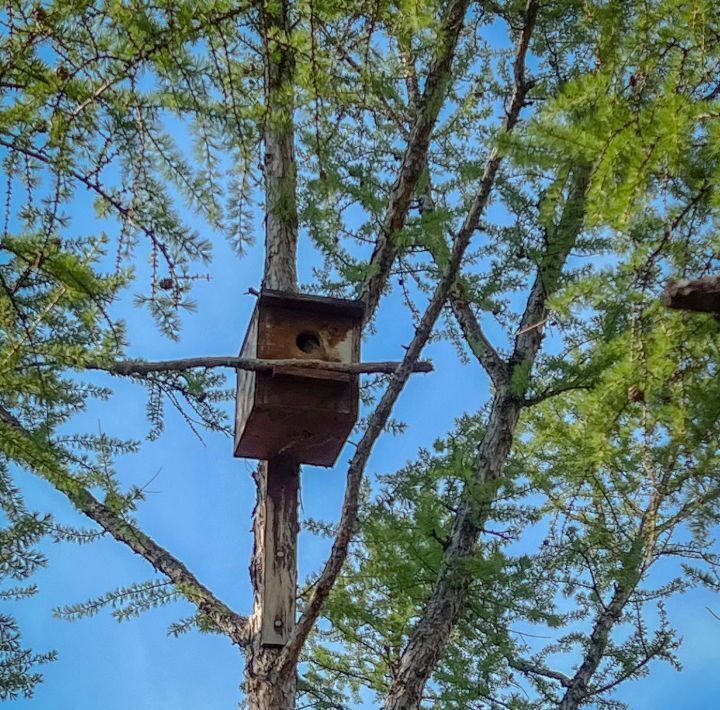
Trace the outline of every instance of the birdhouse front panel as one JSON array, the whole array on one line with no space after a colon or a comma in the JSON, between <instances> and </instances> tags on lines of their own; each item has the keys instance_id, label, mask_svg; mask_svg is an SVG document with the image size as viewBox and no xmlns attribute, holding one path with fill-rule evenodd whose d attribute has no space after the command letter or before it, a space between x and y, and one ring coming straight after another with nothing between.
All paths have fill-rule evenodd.
<instances>
[{"instance_id":1,"label":"birdhouse front panel","mask_svg":"<svg viewBox=\"0 0 720 710\"><path fill-rule=\"evenodd\" d=\"M235 456L268 459L281 454L290 455L299 462L327 466L333 465L357 418L359 393L358 376L319 369L278 366L270 372L239 372L236 417ZM316 360L347 363L359 362L361 326L364 307L361 302L264 290L260 296L241 352L241 356L275 360L279 359Z\"/></svg>"},{"instance_id":2,"label":"birdhouse front panel","mask_svg":"<svg viewBox=\"0 0 720 710\"><path fill-rule=\"evenodd\" d=\"M359 350L359 344L353 319L332 312L326 313L296 308L273 307L267 311L261 322L261 327L258 339L258 357L273 359L293 357L299 359L317 359L335 362L351 363L357 361Z\"/></svg>"}]
</instances>

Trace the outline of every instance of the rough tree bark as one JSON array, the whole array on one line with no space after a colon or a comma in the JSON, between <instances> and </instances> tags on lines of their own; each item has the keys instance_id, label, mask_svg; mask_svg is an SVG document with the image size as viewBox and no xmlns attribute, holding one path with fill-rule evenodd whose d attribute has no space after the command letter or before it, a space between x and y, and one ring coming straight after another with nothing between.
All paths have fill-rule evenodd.
<instances>
[{"instance_id":1,"label":"rough tree bark","mask_svg":"<svg viewBox=\"0 0 720 710\"><path fill-rule=\"evenodd\" d=\"M682 280L668 284L661 297L662 301L668 308L701 312L713 313L720 318L720 276L708 276L703 278L694 280Z\"/></svg>"},{"instance_id":2,"label":"rough tree bark","mask_svg":"<svg viewBox=\"0 0 720 710\"><path fill-rule=\"evenodd\" d=\"M410 103L415 115L398 175L391 190L370 263L372 268L371 275L361 288L361 297L367 304L365 320L370 322L376 309L398 251L394 240L397 233L404 226L410 204L425 166L431 136L450 82L455 51L463 26L470 0L451 0L444 14L436 43L437 48L428 72L422 94L418 95L416 88L409 90Z\"/></svg>"},{"instance_id":3,"label":"rough tree bark","mask_svg":"<svg viewBox=\"0 0 720 710\"><path fill-rule=\"evenodd\" d=\"M256 473L257 499L254 515L254 547L250 570L253 587L253 612L250 620L251 640L246 652L245 687L248 707L254 710L290 710L295 707L296 683L296 667L279 670L277 661L283 644L295 624L296 567L298 522L299 464L285 458L261 463ZM265 59L266 121L264 135L265 225L265 258L263 287L287 291L296 291L296 259L298 228L296 197L296 172L294 138L294 98L295 60L292 36L291 4L289 0L278 2L264 2L260 9Z\"/></svg>"},{"instance_id":4,"label":"rough tree bark","mask_svg":"<svg viewBox=\"0 0 720 710\"><path fill-rule=\"evenodd\" d=\"M479 326L468 310L461 308L461 324L475 346L473 350L487 367L495 385L495 392L486 430L479 448L473 481L466 489L454 520L449 544L445 551L436 583L424 613L412 632L384 706L388 710L406 710L419 707L424 689L445 648L450 636L465 607L470 580L463 563L475 553L477 541L487 518L511 448L513 437L524 401L525 391L512 386L512 374L515 368L530 370L540 349L547 312L547 300L556 288L566 259L582 226L584 214L584 200L589 174L588 170L580 168L575 173L561 219L553 233L548 235L546 251L533 284L509 360L501 365L496 352L487 346ZM525 32L528 40L534 24L537 2L530 0L526 10Z\"/></svg>"}]
</instances>

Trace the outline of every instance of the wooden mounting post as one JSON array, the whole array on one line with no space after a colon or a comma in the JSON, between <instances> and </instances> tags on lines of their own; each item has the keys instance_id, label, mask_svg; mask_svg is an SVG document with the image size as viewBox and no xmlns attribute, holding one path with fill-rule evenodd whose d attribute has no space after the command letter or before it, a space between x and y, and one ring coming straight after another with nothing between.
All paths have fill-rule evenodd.
<instances>
[{"instance_id":1,"label":"wooden mounting post","mask_svg":"<svg viewBox=\"0 0 720 710\"><path fill-rule=\"evenodd\" d=\"M260 485L264 490L265 514L261 526L263 552L262 556L263 582L260 591L261 596L260 617L261 645L266 646L282 646L287 641L296 621L297 554L298 518L298 503L300 466L292 457L278 456L262 464L260 474L261 478Z\"/></svg>"}]
</instances>

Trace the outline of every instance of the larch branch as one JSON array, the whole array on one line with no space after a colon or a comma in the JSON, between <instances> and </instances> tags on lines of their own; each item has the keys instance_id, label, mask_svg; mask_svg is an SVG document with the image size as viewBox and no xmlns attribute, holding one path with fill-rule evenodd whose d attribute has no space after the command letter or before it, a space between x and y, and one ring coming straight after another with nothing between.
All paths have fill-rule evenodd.
<instances>
[{"instance_id":1,"label":"larch branch","mask_svg":"<svg viewBox=\"0 0 720 710\"><path fill-rule=\"evenodd\" d=\"M508 380L510 372L508 363L499 355L485 334L478 320L470 306L463 296L461 288L458 283L451 294L450 301L453 312L465 339L471 351L496 386L500 385Z\"/></svg>"},{"instance_id":2,"label":"larch branch","mask_svg":"<svg viewBox=\"0 0 720 710\"><path fill-rule=\"evenodd\" d=\"M430 66L421 98L418 103L415 117L396 180L392 188L370 263L371 275L362 286L361 297L367 304L365 320L369 321L375 312L398 251L393 237L404 226L410 204L425 165L431 135L436 123L450 79L452 65L458 40L464 26L464 20L470 0L451 0L444 16L437 41L438 50Z\"/></svg>"},{"instance_id":3,"label":"larch branch","mask_svg":"<svg viewBox=\"0 0 720 710\"><path fill-rule=\"evenodd\" d=\"M570 687L572 681L569 677L562 673L542 666L519 659L507 659L509 666L514 669L526 674L537 675L556 680L564 687Z\"/></svg>"},{"instance_id":4,"label":"larch branch","mask_svg":"<svg viewBox=\"0 0 720 710\"><path fill-rule=\"evenodd\" d=\"M487 516L487 509L509 453L520 410L520 404L507 383L496 390L486 431L478 451L474 485L488 484L487 501L477 500L471 495L466 495L455 517L449 544L444 553L439 575L423 615L415 626L401 657L399 666L384 705L386 710L419 706L425 686L464 608L469 582L460 570L464 559L474 554L477 537ZM525 10L522 29L516 46L513 93L503 125L504 132L511 132L519 120L520 113L532 84L525 77L525 61L539 6L538 0L528 0ZM500 146L496 144L488 157L479 191L458 237L469 243L471 230L475 230L488 203L493 184L503 156ZM528 344L523 338L520 344L522 352L533 356L532 346L540 347L540 328L531 331L538 340ZM540 303L533 301L526 309L524 326L542 319L529 317L536 314ZM453 245L453 255L462 245L457 237ZM561 259L552 265L562 268ZM543 290L543 308L546 298Z\"/></svg>"},{"instance_id":5,"label":"larch branch","mask_svg":"<svg viewBox=\"0 0 720 710\"><path fill-rule=\"evenodd\" d=\"M393 376L377 407L370 417L367 427L350 463L340 521L330 554L315 585L305 610L282 652L280 660L280 673L295 667L304 643L313 627L346 559L358 519L360 488L365 469L374 444L388 420L393 407L413 370L458 277L462 261L478 222L488 205L495 177L501 161L501 152L495 147L488 159L477 194L467 216L455 237L449 261L420 321L401 365ZM504 125L506 130L511 130L517 122L529 85L524 82L514 93L510 111L506 117ZM530 0L531 8L537 0Z\"/></svg>"},{"instance_id":6,"label":"larch branch","mask_svg":"<svg viewBox=\"0 0 720 710\"><path fill-rule=\"evenodd\" d=\"M583 703L590 693L588 687L604 656L609 641L610 633L621 617L624 608L629 598L634 585L623 586L617 585L611 600L596 618L583 655L583 661L566 687L566 691L558 706L558 710L577 710Z\"/></svg>"},{"instance_id":7,"label":"larch branch","mask_svg":"<svg viewBox=\"0 0 720 710\"><path fill-rule=\"evenodd\" d=\"M134 525L119 514L99 501L64 468L49 443L41 444L33 434L9 411L0 405L0 422L12 442L20 460L50 483L72 503L76 509L94 521L117 541L123 543L167 577L187 599L221 631L237 645L245 646L249 639L248 619L234 612L221 601L190 572L184 564Z\"/></svg>"}]
</instances>

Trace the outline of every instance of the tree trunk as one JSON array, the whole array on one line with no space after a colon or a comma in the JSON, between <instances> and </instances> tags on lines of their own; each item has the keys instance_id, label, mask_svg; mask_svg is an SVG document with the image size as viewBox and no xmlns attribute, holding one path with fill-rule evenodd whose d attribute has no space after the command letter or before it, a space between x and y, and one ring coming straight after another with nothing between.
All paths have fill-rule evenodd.
<instances>
[{"instance_id":1,"label":"tree trunk","mask_svg":"<svg viewBox=\"0 0 720 710\"><path fill-rule=\"evenodd\" d=\"M296 673L281 676L275 672L276 662L281 649L275 648L257 647L253 646L248 652L246 664L244 689L247 700L246 707L250 710L291 710L295 708L296 686Z\"/></svg>"},{"instance_id":2,"label":"tree trunk","mask_svg":"<svg viewBox=\"0 0 720 710\"><path fill-rule=\"evenodd\" d=\"M296 259L298 228L294 134L294 97L295 63L289 0L265 4L262 12L265 53L266 112L264 142L264 173L266 206L265 229L265 257L263 287L291 291L296 291Z\"/></svg>"},{"instance_id":3,"label":"tree trunk","mask_svg":"<svg viewBox=\"0 0 720 710\"><path fill-rule=\"evenodd\" d=\"M559 223L547 236L547 246L530 293L511 356L505 381L499 375L487 427L478 450L477 464L472 483L466 485L436 582L425 611L412 632L384 706L385 710L410 710L419 707L424 688L436 666L465 607L470 580L463 563L475 553L477 540L488 517L511 447L531 371L541 346L547 314L547 300L557 287L566 260L582 228L589 171L579 167L573 176L570 189ZM525 370L524 382L512 383L512 373Z\"/></svg>"},{"instance_id":4,"label":"tree trunk","mask_svg":"<svg viewBox=\"0 0 720 710\"><path fill-rule=\"evenodd\" d=\"M520 402L511 396L506 388L495 395L487 430L478 453L478 482L476 488L461 505L455 520L446 556L443 561L433 595L422 618L414 630L401 659L401 664L384 706L385 710L406 710L419 707L425 685L442 655L451 633L464 609L470 581L468 573L464 571L463 562L473 554L477 540L488 513L496 483L500 477L512 443L512 439L520 411Z\"/></svg>"},{"instance_id":5,"label":"tree trunk","mask_svg":"<svg viewBox=\"0 0 720 710\"><path fill-rule=\"evenodd\" d=\"M254 602L251 620L251 642L247 650L244 687L248 707L254 710L292 710L296 703L296 667L278 673L278 658L295 624L296 560L298 525L299 465L284 457L260 464L256 474L257 501L254 513L254 547L250 570ZM295 60L292 37L291 5L289 0L266 4L260 8L265 55L266 118L264 135L265 225L265 257L263 287L287 291L296 291L296 258L298 229L294 135L294 98Z\"/></svg>"}]
</instances>

